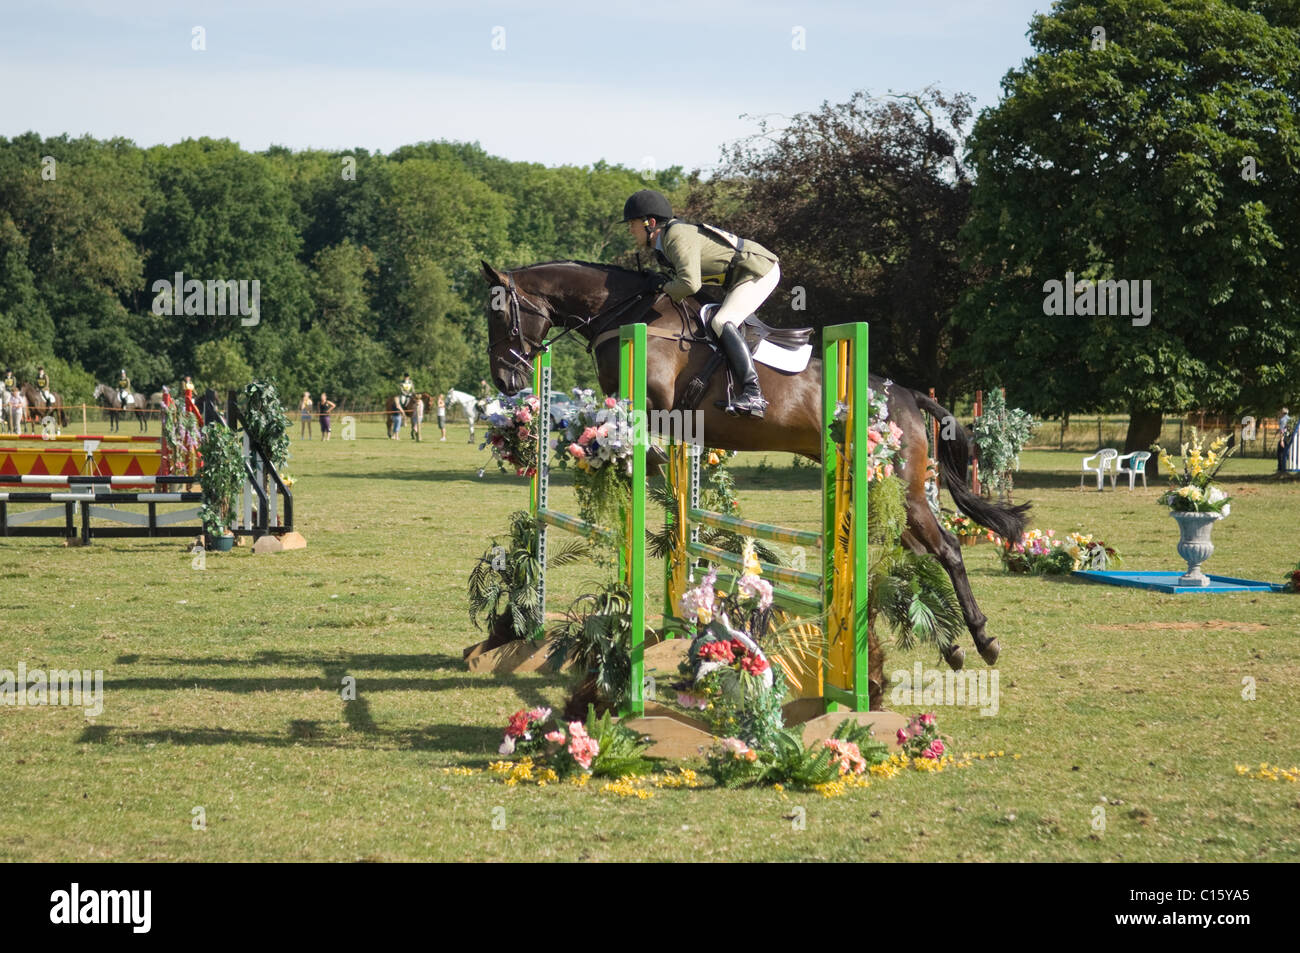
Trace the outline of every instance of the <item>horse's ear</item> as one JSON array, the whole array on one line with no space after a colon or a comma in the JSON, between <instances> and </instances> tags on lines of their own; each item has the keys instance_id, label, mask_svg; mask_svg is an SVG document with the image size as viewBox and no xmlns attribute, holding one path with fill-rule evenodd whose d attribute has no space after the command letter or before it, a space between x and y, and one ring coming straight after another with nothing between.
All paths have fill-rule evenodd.
<instances>
[{"instance_id":1,"label":"horse's ear","mask_svg":"<svg viewBox=\"0 0 1300 953\"><path fill-rule=\"evenodd\" d=\"M484 275L489 285L493 287L506 284L505 278L490 265L485 261L481 260L481 264Z\"/></svg>"}]
</instances>

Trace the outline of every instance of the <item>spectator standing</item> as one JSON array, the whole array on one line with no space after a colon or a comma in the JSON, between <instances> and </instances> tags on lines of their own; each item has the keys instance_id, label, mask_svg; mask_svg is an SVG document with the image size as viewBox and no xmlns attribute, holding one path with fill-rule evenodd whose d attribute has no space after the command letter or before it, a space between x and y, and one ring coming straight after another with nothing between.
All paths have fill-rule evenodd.
<instances>
[{"instance_id":1,"label":"spectator standing","mask_svg":"<svg viewBox=\"0 0 1300 953\"><path fill-rule=\"evenodd\" d=\"M312 417L313 403L311 398L309 392L305 391L300 402L300 440L305 429L306 439L310 441L312 438Z\"/></svg>"},{"instance_id":2,"label":"spectator standing","mask_svg":"<svg viewBox=\"0 0 1300 953\"><path fill-rule=\"evenodd\" d=\"M436 407L438 427L441 433L440 442L445 442L447 438L446 423L446 404L444 394L438 394Z\"/></svg>"},{"instance_id":3,"label":"spectator standing","mask_svg":"<svg viewBox=\"0 0 1300 953\"><path fill-rule=\"evenodd\" d=\"M326 392L321 392L318 407L320 427L323 441L328 441L331 436L331 421L330 414L337 405L333 402L328 400Z\"/></svg>"}]
</instances>

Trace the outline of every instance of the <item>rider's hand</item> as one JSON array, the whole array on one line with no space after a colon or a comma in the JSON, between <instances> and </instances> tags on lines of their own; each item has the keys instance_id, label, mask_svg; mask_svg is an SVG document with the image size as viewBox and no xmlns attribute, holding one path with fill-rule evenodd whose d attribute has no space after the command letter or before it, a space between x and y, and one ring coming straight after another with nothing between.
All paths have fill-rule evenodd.
<instances>
[{"instance_id":1,"label":"rider's hand","mask_svg":"<svg viewBox=\"0 0 1300 953\"><path fill-rule=\"evenodd\" d=\"M662 288L670 281L669 276L663 273L652 273L649 278L650 287L657 292L662 291Z\"/></svg>"}]
</instances>

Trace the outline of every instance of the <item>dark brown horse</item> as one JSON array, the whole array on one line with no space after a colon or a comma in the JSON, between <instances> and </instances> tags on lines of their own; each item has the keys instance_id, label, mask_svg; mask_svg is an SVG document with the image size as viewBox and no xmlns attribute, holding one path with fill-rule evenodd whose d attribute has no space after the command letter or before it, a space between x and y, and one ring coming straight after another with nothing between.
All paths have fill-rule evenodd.
<instances>
[{"instance_id":1,"label":"dark brown horse","mask_svg":"<svg viewBox=\"0 0 1300 953\"><path fill-rule=\"evenodd\" d=\"M61 396L56 392L50 391L53 401L47 402L39 389L30 384L24 384L19 387L27 401L28 421L32 433L36 433L41 428L43 419L48 416L53 416L60 428L68 425L68 418L62 403Z\"/></svg>"},{"instance_id":2,"label":"dark brown horse","mask_svg":"<svg viewBox=\"0 0 1300 953\"><path fill-rule=\"evenodd\" d=\"M532 385L532 360L554 329L581 335L594 353L601 389L607 394L617 393L619 364L616 328L633 322L647 323L647 410L686 409L684 397L689 382L710 359L711 348L696 339L694 315L700 305L690 299L679 306L653 288L648 275L612 266L561 260L502 273L483 262L483 272L491 288L489 303L489 354L494 382L503 393L512 394ZM696 405L702 413L707 445L731 450L789 451L820 461L822 446L822 365L814 359L802 373L792 374L757 365L761 386L771 404L764 419L730 416L713 405L724 394L725 374L716 373ZM903 431L903 459L899 474L907 488L908 527L902 540L911 550L935 555L948 574L980 656L992 665L1000 652L997 640L985 634L987 620L973 598L956 537L942 528L925 498L925 475L928 463L927 423L922 409L939 419L952 417L947 410L921 393L896 385L889 388L890 417ZM952 439L940 439L937 454L945 485L961 511L1004 538L1018 539L1023 532L1028 504L1015 507L985 502L964 485L969 446L961 427L944 427ZM963 650L954 644L945 655L952 668L962 667ZM881 393L885 379L869 374L871 387Z\"/></svg>"}]
</instances>

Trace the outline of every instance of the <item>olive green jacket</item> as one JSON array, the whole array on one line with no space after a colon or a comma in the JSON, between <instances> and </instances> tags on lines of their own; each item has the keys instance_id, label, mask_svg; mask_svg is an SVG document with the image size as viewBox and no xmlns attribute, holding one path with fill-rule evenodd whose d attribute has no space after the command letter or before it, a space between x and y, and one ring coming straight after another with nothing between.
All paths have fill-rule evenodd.
<instances>
[{"instance_id":1,"label":"olive green jacket","mask_svg":"<svg viewBox=\"0 0 1300 953\"><path fill-rule=\"evenodd\" d=\"M704 283L723 284L728 291L741 282L762 277L779 261L777 256L756 242L737 239L743 242L736 266L729 277L728 270L736 256L736 249L708 227L682 221L675 218L666 223L657 246L661 263L669 269L672 278L662 289L675 303L697 292Z\"/></svg>"}]
</instances>

